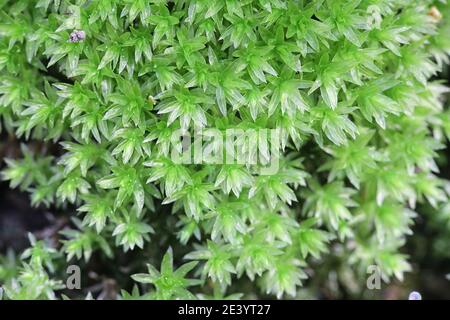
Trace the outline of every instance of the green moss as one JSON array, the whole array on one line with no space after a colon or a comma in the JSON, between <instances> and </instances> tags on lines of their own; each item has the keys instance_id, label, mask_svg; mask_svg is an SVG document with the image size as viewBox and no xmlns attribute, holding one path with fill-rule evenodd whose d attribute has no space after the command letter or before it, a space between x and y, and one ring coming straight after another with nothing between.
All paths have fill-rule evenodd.
<instances>
[{"instance_id":1,"label":"green moss","mask_svg":"<svg viewBox=\"0 0 450 320\"><path fill-rule=\"evenodd\" d=\"M450 54L450 7L442 1L422 0L179 0L171 1L90 0L4 0L0 2L0 115L2 130L23 140L21 159L7 159L3 177L14 187L30 193L32 205L63 211L75 221L63 230L58 242L32 240L32 247L26 251L20 275L10 272L2 274L6 298L60 298L62 283L49 277L63 278L65 263L86 265L94 254L110 264L130 250L135 253L124 268L115 267L113 274L123 298L174 298L215 297L242 292L244 298L267 295L300 297L300 288L311 275L308 265L328 273L327 259L341 259L364 288L367 266L379 265L384 281L399 278L412 269L401 249L411 231L417 203L429 203L438 210L448 202L448 181L438 178L435 160L450 134L450 113L443 107L443 95L448 89L435 78ZM172 135L193 136L200 128L214 134L236 134L234 149L242 153L244 161L232 164L208 158L177 162L172 153L186 147ZM230 153L217 140L203 140L203 152ZM61 145L57 153L29 147L34 141ZM145 284L143 297L136 288L129 294L132 279ZM277 139L261 135L245 135L266 130L277 133ZM83 297L80 292L63 291L73 298ZM263 170L275 161L277 166L271 172ZM150 265L162 262L161 273ZM140 274L149 262L148 274ZM188 272L197 280L184 279ZM79 220L71 208L78 208ZM198 261L183 264L183 259Z\"/></svg>"}]
</instances>

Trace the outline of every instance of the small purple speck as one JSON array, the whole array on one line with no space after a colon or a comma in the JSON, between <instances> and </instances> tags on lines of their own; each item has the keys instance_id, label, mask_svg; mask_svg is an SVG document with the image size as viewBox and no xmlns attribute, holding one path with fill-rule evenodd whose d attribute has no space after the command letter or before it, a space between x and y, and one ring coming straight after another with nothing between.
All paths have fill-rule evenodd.
<instances>
[{"instance_id":1,"label":"small purple speck","mask_svg":"<svg viewBox=\"0 0 450 320\"><path fill-rule=\"evenodd\" d=\"M80 30L82 31L77 31L77 36L79 40L84 40L86 35L84 31Z\"/></svg>"},{"instance_id":2,"label":"small purple speck","mask_svg":"<svg viewBox=\"0 0 450 320\"><path fill-rule=\"evenodd\" d=\"M422 300L422 297L420 293L416 291L412 291L409 295L408 300Z\"/></svg>"},{"instance_id":3,"label":"small purple speck","mask_svg":"<svg viewBox=\"0 0 450 320\"><path fill-rule=\"evenodd\" d=\"M79 42L84 40L86 36L85 32L81 30L75 30L70 34L69 38L69 42Z\"/></svg>"}]
</instances>

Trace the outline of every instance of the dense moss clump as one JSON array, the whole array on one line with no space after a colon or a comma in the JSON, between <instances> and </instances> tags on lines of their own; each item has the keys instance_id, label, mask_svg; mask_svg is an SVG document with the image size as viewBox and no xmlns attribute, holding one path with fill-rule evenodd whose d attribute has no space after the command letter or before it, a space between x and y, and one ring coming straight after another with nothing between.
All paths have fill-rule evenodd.
<instances>
[{"instance_id":1,"label":"dense moss clump","mask_svg":"<svg viewBox=\"0 0 450 320\"><path fill-rule=\"evenodd\" d=\"M84 298L90 291L94 298L212 298L305 297L305 290L332 277L355 284L354 292L365 290L367 273L373 265L386 283L412 269L402 250L417 215L416 204L428 204L444 217L448 211L449 182L438 176L437 157L450 135L450 113L444 106L445 85L435 77L447 62L450 51L450 6L444 1L416 0L0 0L0 116L3 132L22 143L19 157L7 157L2 177L13 187L30 194L31 205L47 209L60 223L39 236L30 234L30 247L24 251L20 263L12 252L0 259L0 281L6 299ZM81 269L81 290L66 289L67 265L78 265ZM241 157L229 162L225 159L234 150Z\"/></svg>"}]
</instances>

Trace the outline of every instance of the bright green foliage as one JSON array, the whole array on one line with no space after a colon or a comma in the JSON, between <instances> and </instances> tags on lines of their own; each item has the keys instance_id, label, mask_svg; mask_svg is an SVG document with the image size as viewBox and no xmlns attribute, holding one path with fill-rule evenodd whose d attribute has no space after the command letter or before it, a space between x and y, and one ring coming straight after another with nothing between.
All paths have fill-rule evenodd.
<instances>
[{"instance_id":1,"label":"bright green foliage","mask_svg":"<svg viewBox=\"0 0 450 320\"><path fill-rule=\"evenodd\" d=\"M159 272L150 264L147 265L148 270L148 274L136 274L131 277L136 281L142 283L151 283L156 287L156 291L154 294L154 298L167 300L168 299L190 299L195 297L185 288L201 284L202 281L194 279L185 279L186 274L192 270L197 264L195 261L184 264L175 271L173 267L173 258L172 249L169 249L164 256L161 265L161 271Z\"/></svg>"},{"instance_id":2,"label":"bright green foliage","mask_svg":"<svg viewBox=\"0 0 450 320\"><path fill-rule=\"evenodd\" d=\"M107 265L128 261L126 267L115 268L114 275L120 299L143 299L210 298L299 297L300 288L315 280L311 268L323 276L327 259L339 259L348 266L352 276L364 285L367 267L373 264L380 266L384 280L400 279L412 268L401 249L412 231L417 205L429 203L444 215L448 210L448 182L438 176L436 158L450 136L450 113L444 106L443 94L449 89L434 77L450 59L450 7L445 1L423 0L171 0L1 0L0 5L0 129L23 141L20 159L6 159L3 177L14 188L29 192L32 204L73 215L55 243L31 238L31 247L23 252L23 265L11 267L10 259L0 256L0 278L6 298L57 298L61 283L50 278L64 276L62 265L68 261L85 265L94 257ZM223 134L229 130L278 130L280 141L261 138L247 142L238 134L236 150L243 152L246 163L175 162L171 154L186 147L171 137L175 132L193 136L200 129L214 129ZM278 170L264 175L260 169L268 164L271 151L277 152ZM222 150L212 142L201 146L201 151ZM262 163L255 163L255 145L262 151ZM160 272L152 266L170 246L162 260ZM65 291L72 298L85 298L80 293ZM76 40L72 34L83 31L83 37ZM132 280L146 285L133 287Z\"/></svg>"},{"instance_id":3,"label":"bright green foliage","mask_svg":"<svg viewBox=\"0 0 450 320\"><path fill-rule=\"evenodd\" d=\"M21 257L22 260L27 261L22 263L22 267L18 270L19 274L12 279L4 288L6 297L14 300L55 299L55 290L59 290L65 288L61 281L51 279L48 274L47 270L54 273L54 268L53 261L58 254L55 249L42 241L36 241L33 235L28 235L32 246L24 251Z\"/></svg>"}]
</instances>

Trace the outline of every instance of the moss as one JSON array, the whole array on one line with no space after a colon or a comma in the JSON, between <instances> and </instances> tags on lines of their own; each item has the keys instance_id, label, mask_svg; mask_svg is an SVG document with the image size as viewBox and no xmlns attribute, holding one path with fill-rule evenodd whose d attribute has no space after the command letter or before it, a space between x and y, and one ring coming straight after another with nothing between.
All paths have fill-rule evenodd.
<instances>
[{"instance_id":1,"label":"moss","mask_svg":"<svg viewBox=\"0 0 450 320\"><path fill-rule=\"evenodd\" d=\"M73 298L82 298L87 292L62 291L63 281L65 264L80 264L84 270L103 269L114 260L120 263L108 273L119 289L113 296L120 298L178 298L263 297L267 294L281 298L302 296L301 286L315 276L310 270L311 265L323 272L336 272L341 279L356 278L360 290L364 290L367 267L376 265L386 283L412 269L402 249L414 223L416 204L428 203L438 211L448 205L448 181L437 176L438 167L435 161L450 135L450 114L443 104L443 94L449 89L435 77L449 59L450 7L442 1L422 0L244 0L179 0L171 1L151 0L57 0L0 1L0 116L3 131L23 141L20 159L7 159L3 177L12 187L30 193L30 203L73 218L56 237L37 240L31 235L31 247L25 251L19 272L4 272L5 298L59 298L63 292ZM337 259L348 266L345 272L329 269L329 260ZM143 285L130 291L132 278ZM162 260L161 272L152 268ZM36 141L45 145L41 148L31 147ZM148 262L148 274L142 274Z\"/></svg>"}]
</instances>

